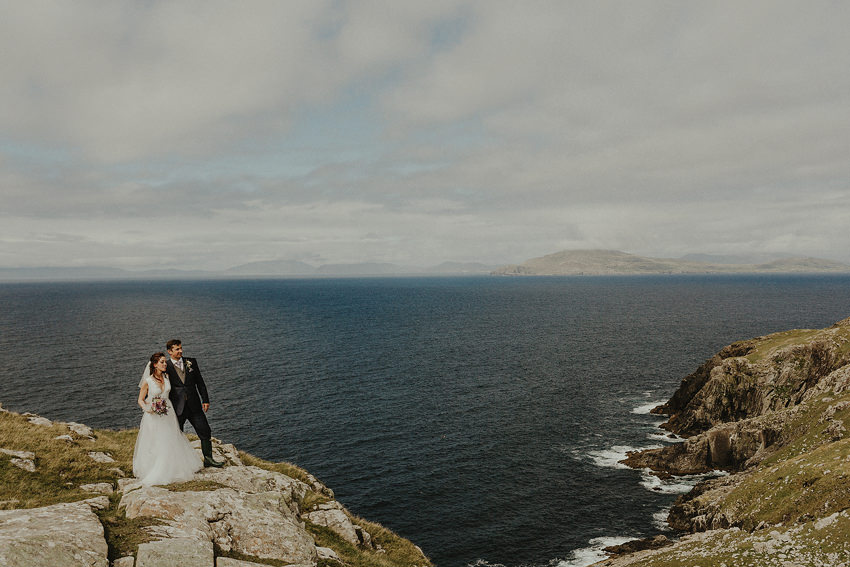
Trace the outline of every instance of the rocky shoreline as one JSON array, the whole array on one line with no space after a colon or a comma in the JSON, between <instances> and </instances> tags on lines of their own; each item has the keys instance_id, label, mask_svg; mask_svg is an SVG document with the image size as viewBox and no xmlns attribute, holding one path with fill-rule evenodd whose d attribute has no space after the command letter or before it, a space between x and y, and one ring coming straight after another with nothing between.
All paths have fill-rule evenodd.
<instances>
[{"instance_id":1,"label":"rocky shoreline","mask_svg":"<svg viewBox=\"0 0 850 567\"><path fill-rule=\"evenodd\" d=\"M630 453L624 463L634 468L647 469L660 476L701 474L719 470L730 474L705 480L675 502L668 516L668 525L682 536L676 541L640 541L608 551L617 555L596 564L601 567L698 565L702 567L763 566L850 566L850 441L847 437L847 425L850 421L850 318L822 330L793 330L729 344L684 380L668 402L652 410L669 418L661 427L686 441L661 448Z\"/></svg>"},{"instance_id":2,"label":"rocky shoreline","mask_svg":"<svg viewBox=\"0 0 850 567\"><path fill-rule=\"evenodd\" d=\"M112 451L97 450L98 441L111 435L74 423L56 423L32 414L16 415L0 408L0 476L6 498L0 502L0 565L11 567L60 566L110 567L257 567L261 565L286 565L334 567L365 565L380 567L430 567L431 563L418 547L380 526L357 518L335 499L332 491L307 472L288 465L269 463L239 451L233 446L214 439L214 454L226 467L203 469L190 482L166 486L144 486L129 474L127 443L135 437L130 431ZM105 475L106 481L78 485L70 480L55 497L69 501L27 508L27 483L52 475L56 450L89 459L95 475ZM9 499L17 484L22 496ZM295 471L291 476L280 470ZM199 441L193 442L200 453Z\"/></svg>"}]
</instances>

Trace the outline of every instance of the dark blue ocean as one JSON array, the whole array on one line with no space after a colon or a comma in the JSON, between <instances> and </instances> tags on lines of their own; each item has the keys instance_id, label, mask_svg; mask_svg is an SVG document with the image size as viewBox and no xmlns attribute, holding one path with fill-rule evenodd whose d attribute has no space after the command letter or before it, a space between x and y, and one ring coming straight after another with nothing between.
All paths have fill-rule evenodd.
<instances>
[{"instance_id":1,"label":"dark blue ocean","mask_svg":"<svg viewBox=\"0 0 850 567\"><path fill-rule=\"evenodd\" d=\"M496 278L434 278L0 284L0 402L8 409L105 428L137 427L140 414L135 402L138 382L147 358L173 337L182 339L187 356L197 357L211 394L210 421L214 436L266 459L290 461L303 466L333 488L339 500L358 515L381 523L418 544L441 567L473 565L585 565L602 543L661 533L665 509L688 482L664 483L615 463L628 449L662 445L650 407L669 398L682 379L723 346L734 341L792 328L822 328L850 315L850 276L670 276L658 277Z\"/></svg>"}]
</instances>

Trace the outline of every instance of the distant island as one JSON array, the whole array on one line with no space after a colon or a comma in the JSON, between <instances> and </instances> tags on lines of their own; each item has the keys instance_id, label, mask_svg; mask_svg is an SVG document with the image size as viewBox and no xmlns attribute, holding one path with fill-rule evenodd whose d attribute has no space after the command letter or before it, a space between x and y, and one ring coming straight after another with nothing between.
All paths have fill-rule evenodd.
<instances>
[{"instance_id":1,"label":"distant island","mask_svg":"<svg viewBox=\"0 0 850 567\"><path fill-rule=\"evenodd\" d=\"M455 276L487 275L498 268L497 264L486 264L475 262L444 262L437 265L425 267L373 262L324 264L316 266L297 260L272 260L246 263L222 270L183 270L179 269L129 270L112 267L56 267L0 268L0 281L11 282L46 281L127 280L227 279L252 278L295 278L314 277L318 278L351 277Z\"/></svg>"},{"instance_id":2,"label":"distant island","mask_svg":"<svg viewBox=\"0 0 850 567\"><path fill-rule=\"evenodd\" d=\"M450 276L550 276L672 274L708 274L759 273L770 274L835 273L850 273L850 265L818 258L781 255L725 255L691 254L674 259L650 258L613 250L565 250L516 264L508 265L448 261L432 266L418 266L379 262L332 263L315 265L296 260L274 260L250 262L220 270L174 269L132 270L113 267L92 266L80 267L28 267L0 268L0 282L76 281L99 280L160 280L292 278L395 277Z\"/></svg>"},{"instance_id":3,"label":"distant island","mask_svg":"<svg viewBox=\"0 0 850 567\"><path fill-rule=\"evenodd\" d=\"M822 259L807 257L784 257L761 263L739 263L735 257L714 257L706 255L696 255L675 259L662 259L639 256L612 250L566 250L525 261L521 264L504 266L493 271L492 275L513 276L605 275L676 274L712 274L753 273L778 274L799 273L850 273L850 265Z\"/></svg>"}]
</instances>

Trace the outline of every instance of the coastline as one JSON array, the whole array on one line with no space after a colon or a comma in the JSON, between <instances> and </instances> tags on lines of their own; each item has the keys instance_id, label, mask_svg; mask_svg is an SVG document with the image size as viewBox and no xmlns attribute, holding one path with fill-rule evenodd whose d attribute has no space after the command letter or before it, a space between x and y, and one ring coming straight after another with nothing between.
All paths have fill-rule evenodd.
<instances>
[{"instance_id":1,"label":"coastline","mask_svg":"<svg viewBox=\"0 0 850 567\"><path fill-rule=\"evenodd\" d=\"M845 319L826 329L786 331L730 344L684 379L669 401L653 409L652 414L669 416L660 427L685 439L680 443L630 453L621 463L636 469L649 470L659 479L711 474L716 470L726 474L700 481L693 489L676 499L666 521L680 537L654 550L650 540L637 541L619 549L607 548L616 555L592 564L599 567L670 566L698 556L702 567L775 564L850 565L850 514L847 506L846 479L850 479L850 442L845 425L850 424L850 319Z\"/></svg>"}]
</instances>

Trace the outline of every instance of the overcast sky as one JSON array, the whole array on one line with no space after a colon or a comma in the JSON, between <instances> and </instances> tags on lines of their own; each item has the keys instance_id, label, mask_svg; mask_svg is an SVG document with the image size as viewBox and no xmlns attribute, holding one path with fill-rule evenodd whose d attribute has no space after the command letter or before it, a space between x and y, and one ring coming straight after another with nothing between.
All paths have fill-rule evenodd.
<instances>
[{"instance_id":1,"label":"overcast sky","mask_svg":"<svg viewBox=\"0 0 850 567\"><path fill-rule=\"evenodd\" d=\"M253 261L291 259L315 264L368 261L427 266L449 260L512 263L564 249L603 248L659 257L693 254L787 253L850 261L850 2L466 1L155 1L0 1L0 267L67 266L167 267L217 269Z\"/></svg>"}]
</instances>

